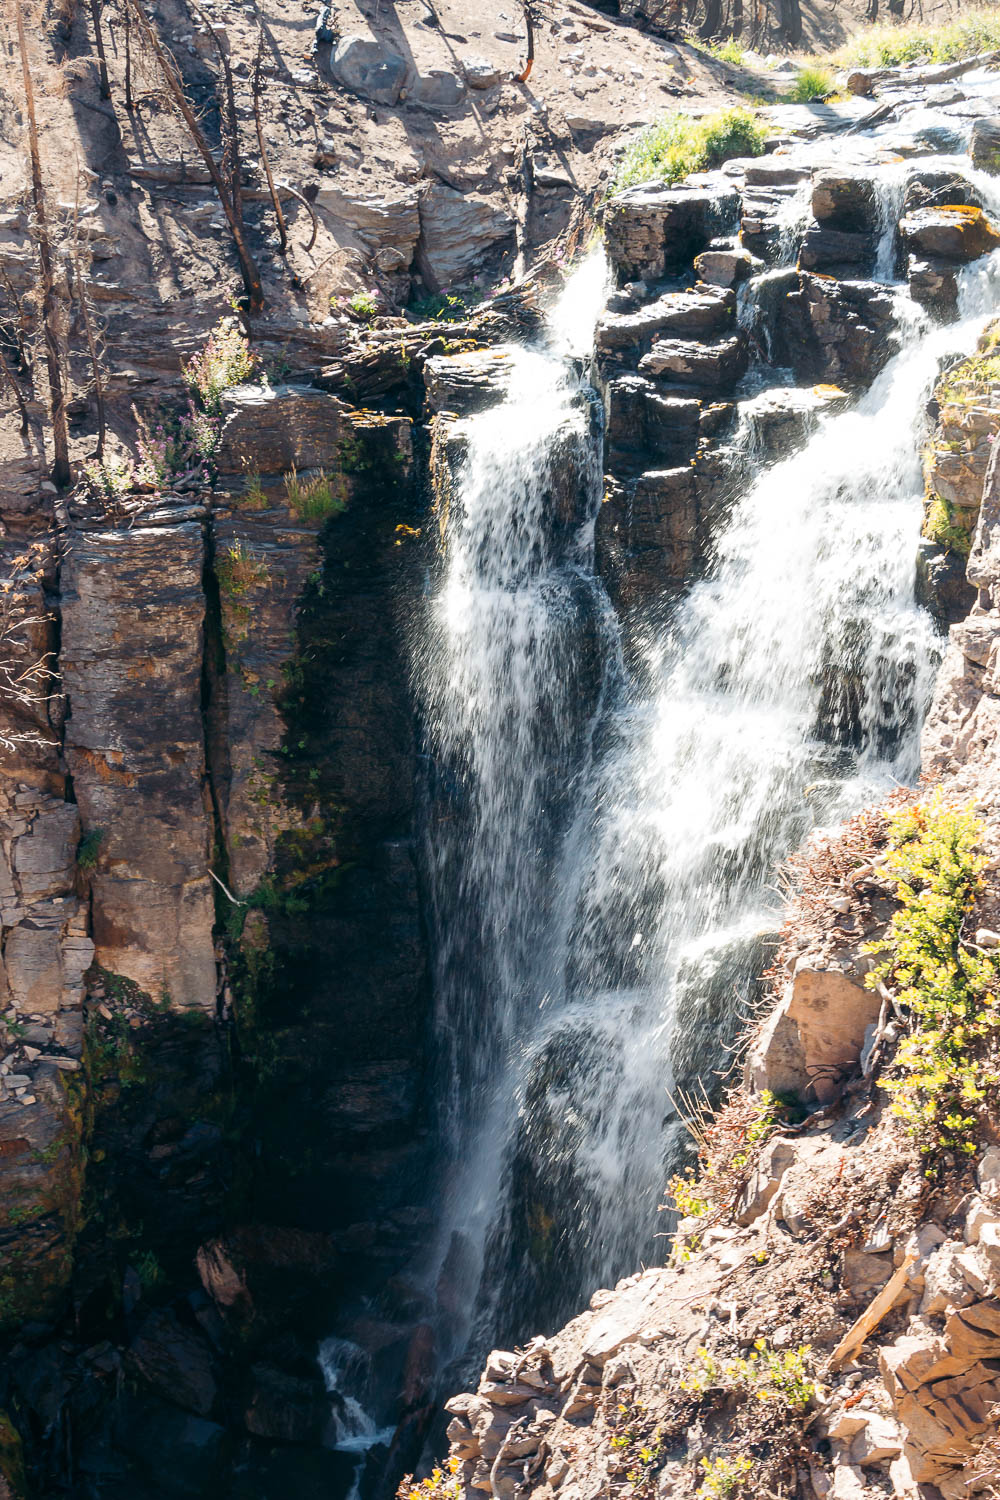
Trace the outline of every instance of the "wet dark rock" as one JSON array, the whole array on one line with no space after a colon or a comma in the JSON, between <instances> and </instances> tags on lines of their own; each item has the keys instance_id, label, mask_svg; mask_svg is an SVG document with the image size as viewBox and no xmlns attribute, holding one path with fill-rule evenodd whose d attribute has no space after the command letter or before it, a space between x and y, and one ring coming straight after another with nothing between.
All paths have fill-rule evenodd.
<instances>
[{"instance_id":1,"label":"wet dark rock","mask_svg":"<svg viewBox=\"0 0 1000 1500\"><path fill-rule=\"evenodd\" d=\"M612 199L605 211L604 222L608 252L617 276L623 281L658 277L686 268L714 236L727 231L735 221L739 207L739 195L731 183L720 181L719 186L667 188L656 184L632 188Z\"/></svg>"},{"instance_id":2,"label":"wet dark rock","mask_svg":"<svg viewBox=\"0 0 1000 1500\"><path fill-rule=\"evenodd\" d=\"M908 259L908 280L911 298L919 304L935 314L944 321L950 321L957 315L958 297L958 269L955 262L933 257L920 257L912 254Z\"/></svg>"},{"instance_id":3,"label":"wet dark rock","mask_svg":"<svg viewBox=\"0 0 1000 1500\"><path fill-rule=\"evenodd\" d=\"M765 158L748 162L745 171L745 181L748 186L795 186L809 178L810 172L808 168L784 164L770 156Z\"/></svg>"},{"instance_id":4,"label":"wet dark rock","mask_svg":"<svg viewBox=\"0 0 1000 1500\"><path fill-rule=\"evenodd\" d=\"M849 170L839 171L830 170L817 173L813 180L812 211L815 219L828 228L841 231L869 233L875 228L876 214L876 198L871 178L858 171Z\"/></svg>"},{"instance_id":5,"label":"wet dark rock","mask_svg":"<svg viewBox=\"0 0 1000 1500\"><path fill-rule=\"evenodd\" d=\"M689 467L649 471L630 482L610 485L598 516L595 538L598 569L616 606L626 611L638 604L652 602L688 580L700 551L698 501L693 470Z\"/></svg>"},{"instance_id":6,"label":"wet dark rock","mask_svg":"<svg viewBox=\"0 0 1000 1500\"><path fill-rule=\"evenodd\" d=\"M982 206L981 199L966 179L956 172L949 170L924 169L916 172L909 178L904 198L903 211L906 216L923 208L953 205Z\"/></svg>"},{"instance_id":7,"label":"wet dark rock","mask_svg":"<svg viewBox=\"0 0 1000 1500\"><path fill-rule=\"evenodd\" d=\"M716 334L733 323L735 311L735 297L730 291L700 291L670 292L632 313L604 314L597 327L597 347L600 352L647 349L654 335L661 332L671 332L700 337Z\"/></svg>"},{"instance_id":8,"label":"wet dark rock","mask_svg":"<svg viewBox=\"0 0 1000 1500\"><path fill-rule=\"evenodd\" d=\"M684 340L660 340L654 343L649 353L639 361L640 372L656 375L668 381L716 391L729 390L742 377L748 366L747 337L741 332L704 343Z\"/></svg>"},{"instance_id":9,"label":"wet dark rock","mask_svg":"<svg viewBox=\"0 0 1000 1500\"><path fill-rule=\"evenodd\" d=\"M458 355L431 356L424 363L424 376L428 407L434 412L447 411L463 416L488 408L502 400L509 382L511 366L510 357L503 348L491 348Z\"/></svg>"},{"instance_id":10,"label":"wet dark rock","mask_svg":"<svg viewBox=\"0 0 1000 1500\"><path fill-rule=\"evenodd\" d=\"M778 360L792 364L798 377L851 387L867 387L888 360L893 348L894 309L892 296L882 284L865 281L843 281L802 273L799 291L790 293L780 302L775 329Z\"/></svg>"},{"instance_id":11,"label":"wet dark rock","mask_svg":"<svg viewBox=\"0 0 1000 1500\"><path fill-rule=\"evenodd\" d=\"M993 118L976 119L973 125L969 150L972 163L979 169L994 175L1000 175L1000 122Z\"/></svg>"},{"instance_id":12,"label":"wet dark rock","mask_svg":"<svg viewBox=\"0 0 1000 1500\"><path fill-rule=\"evenodd\" d=\"M966 578L967 559L959 553L941 547L927 539L922 539L918 547L915 590L918 601L929 611L943 628L960 622L968 616L976 600L977 590Z\"/></svg>"},{"instance_id":13,"label":"wet dark rock","mask_svg":"<svg viewBox=\"0 0 1000 1500\"><path fill-rule=\"evenodd\" d=\"M295 1376L266 1364L255 1364L250 1371L248 1400L244 1417L246 1429L256 1436L286 1443L305 1443L319 1440L330 1417L330 1403L322 1380L318 1375L311 1380Z\"/></svg>"},{"instance_id":14,"label":"wet dark rock","mask_svg":"<svg viewBox=\"0 0 1000 1500\"><path fill-rule=\"evenodd\" d=\"M151 1313L145 1320L128 1351L127 1366L132 1374L141 1378L163 1398L201 1417L209 1416L216 1401L217 1385L212 1352L198 1332L182 1326L176 1314L168 1307Z\"/></svg>"},{"instance_id":15,"label":"wet dark rock","mask_svg":"<svg viewBox=\"0 0 1000 1500\"><path fill-rule=\"evenodd\" d=\"M114 1434L116 1447L131 1458L142 1475L155 1486L154 1493L191 1500L206 1500L220 1493L221 1474L233 1444L223 1427L153 1398L126 1397L119 1406Z\"/></svg>"},{"instance_id":16,"label":"wet dark rock","mask_svg":"<svg viewBox=\"0 0 1000 1500\"><path fill-rule=\"evenodd\" d=\"M944 206L917 210L901 219L900 233L908 248L918 254L948 259L962 263L974 260L1000 246L1000 236L979 208L968 206Z\"/></svg>"},{"instance_id":17,"label":"wet dark rock","mask_svg":"<svg viewBox=\"0 0 1000 1500\"><path fill-rule=\"evenodd\" d=\"M612 472L644 467L651 458L665 465L686 462L694 452L698 440L701 402L694 398L667 394L654 381L632 374L618 377L609 382L606 394L606 442L607 462Z\"/></svg>"},{"instance_id":18,"label":"wet dark rock","mask_svg":"<svg viewBox=\"0 0 1000 1500\"><path fill-rule=\"evenodd\" d=\"M830 275L849 275L871 265L875 251L875 242L870 234L830 228L820 225L812 225L802 238L799 254L799 264L805 270L822 271Z\"/></svg>"}]
</instances>

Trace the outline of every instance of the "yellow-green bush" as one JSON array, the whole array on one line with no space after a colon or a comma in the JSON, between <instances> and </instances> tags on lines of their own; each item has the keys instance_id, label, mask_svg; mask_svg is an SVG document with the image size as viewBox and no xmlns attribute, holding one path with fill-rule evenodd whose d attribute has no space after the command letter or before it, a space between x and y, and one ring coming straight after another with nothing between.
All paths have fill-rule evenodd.
<instances>
[{"instance_id":1,"label":"yellow-green bush","mask_svg":"<svg viewBox=\"0 0 1000 1500\"><path fill-rule=\"evenodd\" d=\"M1000 47L1000 12L992 6L967 13L959 18L940 25L909 24L901 25L890 22L873 26L859 33L843 48L833 55L832 62L843 67L869 67L898 66L921 62L940 63L962 60Z\"/></svg>"},{"instance_id":2,"label":"yellow-green bush","mask_svg":"<svg viewBox=\"0 0 1000 1500\"><path fill-rule=\"evenodd\" d=\"M619 165L612 187L613 193L647 181L661 181L671 185L693 172L720 165L734 157L762 155L764 148L765 134L754 111L742 108L731 108L699 119L683 114L670 115L641 133L627 149Z\"/></svg>"},{"instance_id":3,"label":"yellow-green bush","mask_svg":"<svg viewBox=\"0 0 1000 1500\"><path fill-rule=\"evenodd\" d=\"M909 1015L911 1029L900 1045L884 1085L892 1096L892 1109L927 1153L943 1148L974 1154L981 1110L995 1109L1000 1094L1000 973L995 953L977 951L965 937L965 927L982 890L986 860L979 848L984 826L971 809L947 805L938 793L927 802L905 808L891 819L888 865L900 904L883 939L866 950L884 956L865 982L871 987L886 986Z\"/></svg>"}]
</instances>

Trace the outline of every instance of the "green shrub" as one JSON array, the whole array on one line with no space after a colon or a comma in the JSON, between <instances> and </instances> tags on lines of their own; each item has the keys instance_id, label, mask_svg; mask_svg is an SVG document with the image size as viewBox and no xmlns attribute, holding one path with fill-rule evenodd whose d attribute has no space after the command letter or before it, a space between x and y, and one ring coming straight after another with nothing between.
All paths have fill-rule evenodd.
<instances>
[{"instance_id":1,"label":"green shrub","mask_svg":"<svg viewBox=\"0 0 1000 1500\"><path fill-rule=\"evenodd\" d=\"M928 505L922 529L922 535L939 546L963 556L967 556L971 550L972 538L969 531L958 521L952 504L944 498L934 494Z\"/></svg>"},{"instance_id":2,"label":"green shrub","mask_svg":"<svg viewBox=\"0 0 1000 1500\"><path fill-rule=\"evenodd\" d=\"M727 1500L747 1487L754 1463L747 1457L742 1455L732 1459L724 1456L714 1459L703 1458L698 1462L704 1477L695 1494L703 1500Z\"/></svg>"},{"instance_id":3,"label":"green shrub","mask_svg":"<svg viewBox=\"0 0 1000 1500\"><path fill-rule=\"evenodd\" d=\"M805 103L824 99L834 92L835 85L832 73L826 67L810 65L802 68L797 74L787 98L794 102Z\"/></svg>"},{"instance_id":4,"label":"green shrub","mask_svg":"<svg viewBox=\"0 0 1000 1500\"><path fill-rule=\"evenodd\" d=\"M904 25L889 23L876 25L857 35L831 58L835 65L846 67L872 67L901 66L922 62L948 62L957 61L1000 48L1000 14L994 6L969 13L958 19L939 25L912 24Z\"/></svg>"},{"instance_id":5,"label":"green shrub","mask_svg":"<svg viewBox=\"0 0 1000 1500\"><path fill-rule=\"evenodd\" d=\"M693 172L720 165L733 157L762 155L764 148L765 134L754 111L736 107L699 119L683 114L672 115L643 131L627 149L617 169L612 188L613 193L649 181L662 181L670 185Z\"/></svg>"},{"instance_id":6,"label":"green shrub","mask_svg":"<svg viewBox=\"0 0 1000 1500\"><path fill-rule=\"evenodd\" d=\"M887 864L900 904L883 939L865 950L885 957L865 980L870 989L883 985L893 990L896 1003L910 1013L911 1030L900 1045L883 1085L892 1096L892 1112L901 1119L926 1154L941 1148L974 1154L981 1110L995 1111L1000 1098L1000 972L996 955L971 949L963 933L981 891L986 858L978 849L984 827L971 809L945 805L939 791L928 802L902 809L891 821Z\"/></svg>"},{"instance_id":7,"label":"green shrub","mask_svg":"<svg viewBox=\"0 0 1000 1500\"><path fill-rule=\"evenodd\" d=\"M697 1348L695 1360L679 1383L685 1392L701 1395L712 1389L720 1389L751 1397L760 1402L779 1402L787 1407L803 1409L818 1396L820 1388L809 1372L811 1347L803 1344L794 1350L776 1351L762 1339L758 1339L748 1357L719 1361L704 1347Z\"/></svg>"},{"instance_id":8,"label":"green shrub","mask_svg":"<svg viewBox=\"0 0 1000 1500\"><path fill-rule=\"evenodd\" d=\"M236 540L226 550L222 557L217 559L215 569L221 593L229 599L241 599L255 587L266 586L270 579L268 565L240 540Z\"/></svg>"},{"instance_id":9,"label":"green shrub","mask_svg":"<svg viewBox=\"0 0 1000 1500\"><path fill-rule=\"evenodd\" d=\"M80 870L85 871L93 870L96 866L101 846L105 837L105 830L100 827L89 830L81 839L77 852L77 865Z\"/></svg>"},{"instance_id":10,"label":"green shrub","mask_svg":"<svg viewBox=\"0 0 1000 1500\"><path fill-rule=\"evenodd\" d=\"M745 56L744 50L735 39L730 39L720 42L709 43L706 49L709 54L718 60L735 67L742 67Z\"/></svg>"}]
</instances>

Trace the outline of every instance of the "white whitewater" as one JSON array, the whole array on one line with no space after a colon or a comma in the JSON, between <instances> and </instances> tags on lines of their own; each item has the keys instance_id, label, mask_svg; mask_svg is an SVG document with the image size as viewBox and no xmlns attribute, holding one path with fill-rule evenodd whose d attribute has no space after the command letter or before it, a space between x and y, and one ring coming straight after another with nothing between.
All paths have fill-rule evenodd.
<instances>
[{"instance_id":1,"label":"white whitewater","mask_svg":"<svg viewBox=\"0 0 1000 1500\"><path fill-rule=\"evenodd\" d=\"M547 348L515 353L507 400L457 425L467 449L448 517L443 575L432 600L421 670L431 770L426 829L445 1134L451 1153L441 1214L438 1293L453 1353L460 1351L477 1316L483 1336L511 1336L558 1321L595 1287L658 1257L656 1209L678 1141L667 1089L717 1066L738 1004L762 966L760 938L773 921L773 867L818 823L835 821L917 770L919 732L938 660L938 637L912 593L923 489L919 458L927 400L943 357L968 350L998 295L998 264L984 262L963 272L960 322L938 329L898 290L902 347L854 409L822 418L799 453L761 470L746 445L747 484L715 539L710 568L677 608L669 630L648 642L643 670L629 678L621 666L615 618L593 569L593 528L602 484L591 402L566 357L588 349L603 293L603 267L593 258L575 275L552 317ZM886 224L903 190L896 172L886 174ZM881 236L879 265L888 272L892 242Z\"/></svg>"}]
</instances>

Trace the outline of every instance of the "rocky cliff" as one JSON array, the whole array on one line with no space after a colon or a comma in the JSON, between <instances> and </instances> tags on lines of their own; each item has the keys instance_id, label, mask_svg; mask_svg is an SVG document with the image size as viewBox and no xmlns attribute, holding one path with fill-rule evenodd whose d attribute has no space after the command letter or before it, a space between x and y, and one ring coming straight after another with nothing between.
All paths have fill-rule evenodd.
<instances>
[{"instance_id":1,"label":"rocky cliff","mask_svg":"<svg viewBox=\"0 0 1000 1500\"><path fill-rule=\"evenodd\" d=\"M43 8L27 39L50 226L72 485L50 480L52 391L39 354L38 208L23 161L21 73L5 58L0 249L7 390L0 459L0 758L3 1061L0 1065L0 1482L14 1495L325 1497L353 1484L352 1411L316 1367L318 1337L360 1350L396 1444L374 1453L366 1484L380 1494L417 1461L433 1407L435 1359L426 1293L406 1274L434 1227L434 1107L430 1089L428 951L413 827L420 743L408 656L438 530L434 504L456 415L495 395L496 343L534 332L549 277L520 274L555 236L576 247L592 193L612 171L606 138L677 94L722 97L712 60L569 3L539 28L534 95L510 81L523 40L459 5L403 20L381 8L266 13L257 89L258 17L228 5L167 3L154 11L61 4ZM622 281L600 326L594 378L605 406L608 474L597 539L601 577L636 634L702 567L713 520L733 492L733 432L745 420L772 457L801 442L816 415L867 385L894 348L894 308L872 271L876 227L864 180L768 157L677 192L640 189L613 204L604 227ZM602 1485L603 1452L646 1451L646 1427L630 1415L683 1332L707 1322L716 1278L751 1258L754 1302L779 1310L789 1289L776 1212L742 1230L711 1225L681 1264L648 1274L548 1346L494 1358L482 1394L454 1408L456 1451L471 1486L503 1494L518 1484ZM928 509L928 587L950 620L969 607L953 558L975 530L969 574L981 602L954 638L928 741L946 773L974 787L990 738L990 502L974 517L989 418L942 397L933 493L960 518ZM947 316L957 267L989 246L969 183L947 183L947 207L913 198L912 284ZM181 82L236 196L265 306L254 308L209 168L172 103L156 42L170 44ZM805 183L815 217L799 262L750 321L738 316L741 285L782 234L782 210ZM734 399L756 345L816 386L785 402ZM837 957L858 1024L825 1064L850 1065L872 1007L850 952ZM818 1173L841 1171L819 1122L793 1143L814 1142ZM517 286L477 309L479 286L515 272ZM846 1321L837 1308L812 1315L830 1338ZM968 1234L990 1246L987 1199ZM893 1396L885 1382L871 1398L887 1421ZM690 1427L684 1395L663 1421ZM691 1311L663 1314L678 1285ZM602 68L577 51L599 37ZM988 1306L988 1265L971 1307ZM954 443L972 453L956 477Z\"/></svg>"}]
</instances>

